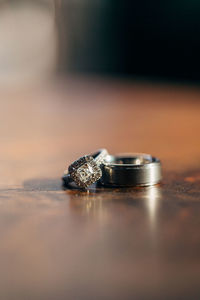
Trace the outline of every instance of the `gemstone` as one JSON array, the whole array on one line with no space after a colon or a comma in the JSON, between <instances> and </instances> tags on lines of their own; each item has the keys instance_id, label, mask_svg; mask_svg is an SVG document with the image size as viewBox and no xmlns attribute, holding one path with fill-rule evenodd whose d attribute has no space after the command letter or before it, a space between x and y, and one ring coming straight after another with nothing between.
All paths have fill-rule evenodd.
<instances>
[{"instance_id":1,"label":"gemstone","mask_svg":"<svg viewBox=\"0 0 200 300\"><path fill-rule=\"evenodd\" d=\"M73 180L78 186L86 188L87 187L94 183L101 178L102 174L101 169L96 162L92 156L84 156L76 161L72 164L70 165L68 170L70 175Z\"/></svg>"},{"instance_id":2,"label":"gemstone","mask_svg":"<svg viewBox=\"0 0 200 300\"><path fill-rule=\"evenodd\" d=\"M95 169L88 163L83 164L81 167L79 167L76 172L78 173L77 174L82 182L85 183L89 180L95 175Z\"/></svg>"}]
</instances>

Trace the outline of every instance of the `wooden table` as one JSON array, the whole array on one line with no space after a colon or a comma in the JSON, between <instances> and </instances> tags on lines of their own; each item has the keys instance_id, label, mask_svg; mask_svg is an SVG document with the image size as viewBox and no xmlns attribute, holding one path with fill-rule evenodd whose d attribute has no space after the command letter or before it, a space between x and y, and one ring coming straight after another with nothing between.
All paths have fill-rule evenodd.
<instances>
[{"instance_id":1,"label":"wooden table","mask_svg":"<svg viewBox=\"0 0 200 300\"><path fill-rule=\"evenodd\" d=\"M30 299L85 300L110 299L200 299L200 130L200 89L194 87L180 86L133 81L66 78L37 88L20 91L1 91L0 112L0 138L1 142L0 151L0 271L0 299ZM68 164L85 153L89 153L101 147L106 147L111 153L124 152L146 152L157 156L162 160L164 178L162 184L154 187L133 189L92 189L88 192L73 190L63 190L60 177Z\"/></svg>"}]
</instances>

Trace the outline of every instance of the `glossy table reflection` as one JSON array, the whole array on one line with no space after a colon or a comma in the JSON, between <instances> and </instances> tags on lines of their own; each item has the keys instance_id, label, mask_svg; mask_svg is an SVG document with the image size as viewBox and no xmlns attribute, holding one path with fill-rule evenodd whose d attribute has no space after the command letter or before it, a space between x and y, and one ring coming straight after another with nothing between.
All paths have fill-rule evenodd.
<instances>
[{"instance_id":1,"label":"glossy table reflection","mask_svg":"<svg viewBox=\"0 0 200 300\"><path fill-rule=\"evenodd\" d=\"M200 91L196 88L161 85L151 85L146 83L93 79L67 79L36 90L12 93L8 92L1 92L1 99L8 99L0 102L1 125L0 130L1 141L0 198L0 299L72 299L199 299L200 295L199 279L200 275L200 171L199 166L200 158L198 133L200 129L199 113L200 109ZM104 146L112 152L148 152L161 158L163 163L164 177L163 184L145 188L108 189L92 186L89 191L63 189L60 177L67 164L83 154Z\"/></svg>"}]
</instances>

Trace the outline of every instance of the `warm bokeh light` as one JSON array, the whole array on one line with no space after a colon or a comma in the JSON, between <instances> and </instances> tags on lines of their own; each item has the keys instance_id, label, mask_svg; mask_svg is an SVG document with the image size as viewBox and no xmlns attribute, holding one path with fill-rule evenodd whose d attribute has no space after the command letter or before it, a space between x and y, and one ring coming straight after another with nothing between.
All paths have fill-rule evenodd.
<instances>
[{"instance_id":1,"label":"warm bokeh light","mask_svg":"<svg viewBox=\"0 0 200 300\"><path fill-rule=\"evenodd\" d=\"M55 9L53 0L39 1L20 1L16 0L15 2L9 1L1 4L0 9L0 87L26 86L28 84L32 84L48 78L52 73L56 66L57 56L57 29L55 23Z\"/></svg>"}]
</instances>

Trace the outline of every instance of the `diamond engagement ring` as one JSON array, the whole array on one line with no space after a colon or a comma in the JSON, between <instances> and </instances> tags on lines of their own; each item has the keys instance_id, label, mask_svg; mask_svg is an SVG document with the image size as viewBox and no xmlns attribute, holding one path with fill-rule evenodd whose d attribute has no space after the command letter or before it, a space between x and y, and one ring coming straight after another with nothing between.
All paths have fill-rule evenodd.
<instances>
[{"instance_id":1,"label":"diamond engagement ring","mask_svg":"<svg viewBox=\"0 0 200 300\"><path fill-rule=\"evenodd\" d=\"M106 149L100 149L95 153L90 155L86 155L80 158L74 162L69 166L68 171L64 172L63 180L65 184L67 184L72 181L74 181L78 187L81 187L86 188L100 179L102 175L102 172L100 166L104 161L108 153Z\"/></svg>"}]
</instances>

